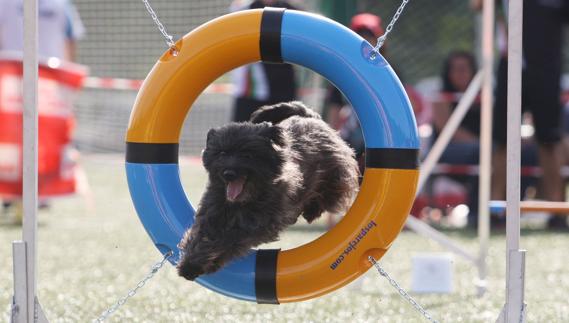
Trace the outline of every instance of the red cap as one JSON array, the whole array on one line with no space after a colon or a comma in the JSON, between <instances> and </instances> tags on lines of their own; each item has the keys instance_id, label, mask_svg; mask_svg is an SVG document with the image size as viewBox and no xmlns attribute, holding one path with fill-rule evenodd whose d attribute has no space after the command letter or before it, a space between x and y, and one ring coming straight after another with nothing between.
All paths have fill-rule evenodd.
<instances>
[{"instance_id":1,"label":"red cap","mask_svg":"<svg viewBox=\"0 0 569 323\"><path fill-rule=\"evenodd\" d=\"M379 37L384 34L384 30L381 25L381 17L368 13L363 13L354 16L351 21L350 28L356 32L357 32L363 29L367 29L373 33L375 37Z\"/></svg>"}]
</instances>

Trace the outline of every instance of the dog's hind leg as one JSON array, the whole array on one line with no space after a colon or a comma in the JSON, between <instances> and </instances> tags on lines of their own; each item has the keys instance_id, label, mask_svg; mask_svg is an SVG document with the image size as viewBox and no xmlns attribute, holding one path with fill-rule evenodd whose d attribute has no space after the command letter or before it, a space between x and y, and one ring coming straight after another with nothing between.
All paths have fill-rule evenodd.
<instances>
[{"instance_id":1,"label":"dog's hind leg","mask_svg":"<svg viewBox=\"0 0 569 323\"><path fill-rule=\"evenodd\" d=\"M321 205L323 210L332 214L341 214L347 211L353 202L358 192L358 178L356 170L352 173L346 169L338 169L327 176L328 180L320 188L320 194L317 202Z\"/></svg>"}]
</instances>

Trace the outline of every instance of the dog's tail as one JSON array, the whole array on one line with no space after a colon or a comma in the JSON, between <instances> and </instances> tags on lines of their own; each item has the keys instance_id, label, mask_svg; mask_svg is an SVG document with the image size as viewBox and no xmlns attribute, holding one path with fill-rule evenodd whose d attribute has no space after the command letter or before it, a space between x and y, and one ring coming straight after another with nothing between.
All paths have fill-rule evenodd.
<instances>
[{"instance_id":1,"label":"dog's tail","mask_svg":"<svg viewBox=\"0 0 569 323\"><path fill-rule=\"evenodd\" d=\"M293 116L297 116L307 118L312 118L321 119L320 115L297 100L291 102L284 102L273 105L261 107L251 115L250 121L253 123L271 122L273 124L277 124L286 119Z\"/></svg>"}]
</instances>

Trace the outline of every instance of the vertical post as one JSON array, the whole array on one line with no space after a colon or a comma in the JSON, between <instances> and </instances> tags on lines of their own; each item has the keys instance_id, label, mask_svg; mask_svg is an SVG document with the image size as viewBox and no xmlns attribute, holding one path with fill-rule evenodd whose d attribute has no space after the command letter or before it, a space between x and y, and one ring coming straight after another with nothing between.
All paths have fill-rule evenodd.
<instances>
[{"instance_id":1,"label":"vertical post","mask_svg":"<svg viewBox=\"0 0 569 323\"><path fill-rule=\"evenodd\" d=\"M510 1L509 6L508 41L508 65L507 102L507 119L508 121L507 128L507 204L506 208L507 214L507 244L508 250L519 250L519 241L520 223L519 218L520 210L519 206L520 198L520 158L521 148L520 139L521 117L521 93L522 49L522 1Z\"/></svg>"},{"instance_id":2,"label":"vertical post","mask_svg":"<svg viewBox=\"0 0 569 323\"><path fill-rule=\"evenodd\" d=\"M38 121L37 105L38 59L38 0L24 0L24 33L23 100L24 104L23 119L23 208L24 212L23 225L23 239L26 245L27 307L27 322L34 322L36 310L36 277L37 221L36 217L37 213L38 182L37 175L37 153L38 141L37 137Z\"/></svg>"},{"instance_id":3,"label":"vertical post","mask_svg":"<svg viewBox=\"0 0 569 323\"><path fill-rule=\"evenodd\" d=\"M522 45L523 23L523 1L509 1L508 16L508 55L507 118L508 122L507 127L507 204L506 211L507 215L506 234L507 242L506 299L505 322L520 322L524 306L523 277L525 263L523 259L525 254L519 249L520 237L520 161L521 149L520 138L521 116L522 64L523 49Z\"/></svg>"},{"instance_id":4,"label":"vertical post","mask_svg":"<svg viewBox=\"0 0 569 323\"><path fill-rule=\"evenodd\" d=\"M487 266L486 259L488 254L490 230L489 209L491 179L492 121L493 87L492 83L493 77L494 43L494 0L484 0L483 4L482 23L482 60L483 80L481 98L481 129L480 142L479 199L478 203L479 207L478 224L479 248L478 269L479 276L478 295L481 296L486 292L486 286Z\"/></svg>"},{"instance_id":5,"label":"vertical post","mask_svg":"<svg viewBox=\"0 0 569 323\"><path fill-rule=\"evenodd\" d=\"M14 292L11 317L10 323L27 322L27 289L26 260L26 243L23 241L14 241L12 245L13 247L13 262L14 278L13 282L14 286Z\"/></svg>"}]
</instances>

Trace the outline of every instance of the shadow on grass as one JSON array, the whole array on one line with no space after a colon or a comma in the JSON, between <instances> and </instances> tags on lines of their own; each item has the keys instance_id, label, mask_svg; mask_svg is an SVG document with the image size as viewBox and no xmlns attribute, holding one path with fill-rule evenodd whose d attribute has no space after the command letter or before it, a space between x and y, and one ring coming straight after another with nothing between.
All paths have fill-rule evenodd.
<instances>
[{"instance_id":1,"label":"shadow on grass","mask_svg":"<svg viewBox=\"0 0 569 323\"><path fill-rule=\"evenodd\" d=\"M287 229L294 232L317 232L322 233L328 231L328 227L326 225L317 223L313 224L301 223L302 224L297 224Z\"/></svg>"},{"instance_id":2,"label":"shadow on grass","mask_svg":"<svg viewBox=\"0 0 569 323\"><path fill-rule=\"evenodd\" d=\"M1 222L0 220L0 231L5 229L7 231L22 231L23 229L23 224L16 221L6 220L7 221L2 220ZM42 222L38 222L37 225L38 229L41 228L48 227L49 225L48 223Z\"/></svg>"},{"instance_id":3,"label":"shadow on grass","mask_svg":"<svg viewBox=\"0 0 569 323\"><path fill-rule=\"evenodd\" d=\"M21 231L22 229L22 225L18 223L14 222L0 222L0 231Z\"/></svg>"},{"instance_id":4,"label":"shadow on grass","mask_svg":"<svg viewBox=\"0 0 569 323\"><path fill-rule=\"evenodd\" d=\"M452 228L432 225L433 228L446 235L463 239L470 239L474 240L478 239L478 232L476 228L469 227L461 228ZM289 228L290 232L305 233L324 233L329 231L328 227L325 222L320 222L309 224L303 222L295 225ZM536 237L545 236L569 234L569 230L565 229L555 229L541 228L521 228L521 236L532 236ZM504 238L506 235L506 230L505 226L500 226L498 227L492 227L490 233L492 237ZM414 232L409 229L404 229L404 232Z\"/></svg>"},{"instance_id":5,"label":"shadow on grass","mask_svg":"<svg viewBox=\"0 0 569 323\"><path fill-rule=\"evenodd\" d=\"M444 308L454 301L457 296L455 293L415 293L411 292L408 294L419 303L427 312L431 312L437 309ZM407 303L398 292L394 290L393 293L387 294L383 294L378 291L353 291L364 296L380 299L387 296L395 300L400 299L402 303ZM470 295L460 295L460 302L473 302L479 298L474 292ZM407 305L411 306L413 305L409 304Z\"/></svg>"}]
</instances>

